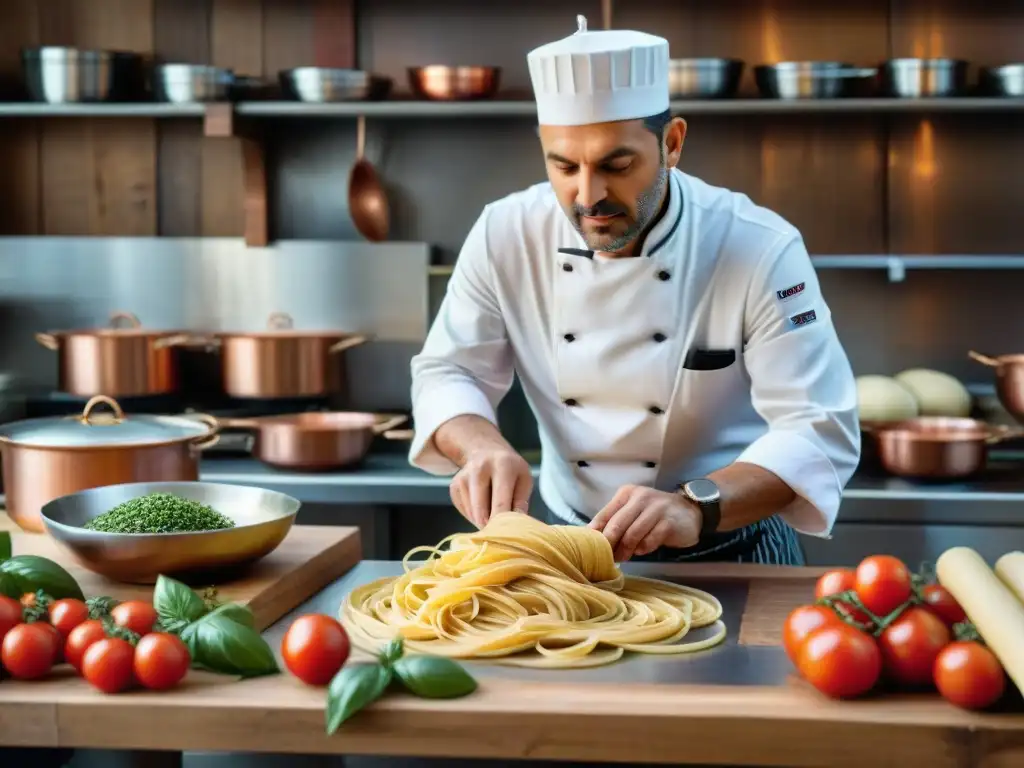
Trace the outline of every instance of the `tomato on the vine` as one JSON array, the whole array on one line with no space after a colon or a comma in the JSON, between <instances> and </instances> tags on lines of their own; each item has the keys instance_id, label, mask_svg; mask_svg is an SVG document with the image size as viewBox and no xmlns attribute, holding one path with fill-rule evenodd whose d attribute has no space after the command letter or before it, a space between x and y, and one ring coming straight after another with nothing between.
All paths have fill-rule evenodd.
<instances>
[{"instance_id":1,"label":"tomato on the vine","mask_svg":"<svg viewBox=\"0 0 1024 768\"><path fill-rule=\"evenodd\" d=\"M105 638L90 645L82 657L81 670L83 677L93 686L106 693L117 693L129 687L133 680L133 664L135 648L128 642L119 638Z\"/></svg>"},{"instance_id":2,"label":"tomato on the vine","mask_svg":"<svg viewBox=\"0 0 1024 768\"><path fill-rule=\"evenodd\" d=\"M894 622L884 629L878 640L883 659L883 665L887 676L896 682L908 686L925 686L933 683L933 670L937 656L951 641L950 631L943 621L926 609L913 605L900 615Z\"/></svg>"},{"instance_id":3,"label":"tomato on the vine","mask_svg":"<svg viewBox=\"0 0 1024 768\"><path fill-rule=\"evenodd\" d=\"M855 697L869 691L878 681L882 666L881 654L875 640L869 635L843 622L837 622L819 628L810 634L805 640L798 656L797 668L803 677L822 693L835 698Z\"/></svg>"},{"instance_id":4,"label":"tomato on the vine","mask_svg":"<svg viewBox=\"0 0 1024 768\"><path fill-rule=\"evenodd\" d=\"M855 576L853 571L849 569L836 569L825 572L817 581L815 587L815 598L819 599L837 594L843 592L853 590L855 586Z\"/></svg>"},{"instance_id":5,"label":"tomato on the vine","mask_svg":"<svg viewBox=\"0 0 1024 768\"><path fill-rule=\"evenodd\" d=\"M185 677L191 662L190 654L184 642L175 635L167 633L150 633L140 639L135 649L133 668L136 679L146 688L157 690L169 689L176 685Z\"/></svg>"},{"instance_id":6,"label":"tomato on the vine","mask_svg":"<svg viewBox=\"0 0 1024 768\"><path fill-rule=\"evenodd\" d=\"M887 555L875 555L866 558L859 564L855 572L855 590L862 604L876 616L883 617L891 613L910 599L912 592L911 573L904 563L895 557Z\"/></svg>"},{"instance_id":7,"label":"tomato on the vine","mask_svg":"<svg viewBox=\"0 0 1024 768\"><path fill-rule=\"evenodd\" d=\"M21 679L34 679L42 677L50 671L54 663L53 638L46 624L38 623L18 624L7 632L0 647L0 661L13 677Z\"/></svg>"},{"instance_id":8,"label":"tomato on the vine","mask_svg":"<svg viewBox=\"0 0 1024 768\"><path fill-rule=\"evenodd\" d=\"M4 595L0 595L0 642L8 632L23 621L23 608L20 602Z\"/></svg>"},{"instance_id":9,"label":"tomato on the vine","mask_svg":"<svg viewBox=\"0 0 1024 768\"><path fill-rule=\"evenodd\" d=\"M158 617L156 610L150 603L138 600L131 600L119 604L111 610L111 617L116 624L129 630L141 636L151 632Z\"/></svg>"},{"instance_id":10,"label":"tomato on the vine","mask_svg":"<svg viewBox=\"0 0 1024 768\"><path fill-rule=\"evenodd\" d=\"M989 707L1001 698L1005 689L1005 677L1004 670L995 656L989 649L976 641L953 642L944 648L937 656L934 667L934 682L939 692L945 699L958 706L968 709L983 709Z\"/></svg>"},{"instance_id":11,"label":"tomato on the vine","mask_svg":"<svg viewBox=\"0 0 1024 768\"><path fill-rule=\"evenodd\" d=\"M81 623L72 630L68 636L64 646L64 658L76 670L81 671L82 658L86 650L93 644L107 637L101 620L92 619Z\"/></svg>"},{"instance_id":12,"label":"tomato on the vine","mask_svg":"<svg viewBox=\"0 0 1024 768\"><path fill-rule=\"evenodd\" d=\"M72 598L67 598L55 601L49 608L50 623L60 632L62 644L74 628L89 618L89 609L83 601Z\"/></svg>"},{"instance_id":13,"label":"tomato on the vine","mask_svg":"<svg viewBox=\"0 0 1024 768\"><path fill-rule=\"evenodd\" d=\"M963 609L949 591L937 584L929 584L921 591L924 604L929 610L945 622L948 626L952 627L958 623L966 621L967 617Z\"/></svg>"},{"instance_id":14,"label":"tomato on the vine","mask_svg":"<svg viewBox=\"0 0 1024 768\"><path fill-rule=\"evenodd\" d=\"M350 647L348 636L341 624L331 617L321 614L310 614L297 618L286 632L282 642L282 656L286 666L293 675L309 685L326 685L342 667L349 655Z\"/></svg>"},{"instance_id":15,"label":"tomato on the vine","mask_svg":"<svg viewBox=\"0 0 1024 768\"><path fill-rule=\"evenodd\" d=\"M807 637L814 631L821 627L841 620L830 607L819 605L804 605L796 608L787 616L783 628L783 645L787 655L795 665L798 660L800 651Z\"/></svg>"}]
</instances>

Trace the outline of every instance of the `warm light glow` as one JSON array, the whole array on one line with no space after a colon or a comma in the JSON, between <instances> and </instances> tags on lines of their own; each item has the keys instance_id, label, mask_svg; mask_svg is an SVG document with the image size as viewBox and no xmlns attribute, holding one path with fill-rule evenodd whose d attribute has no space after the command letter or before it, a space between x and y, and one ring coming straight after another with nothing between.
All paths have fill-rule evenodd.
<instances>
[{"instance_id":1,"label":"warm light glow","mask_svg":"<svg viewBox=\"0 0 1024 768\"><path fill-rule=\"evenodd\" d=\"M925 180L932 180L938 175L934 139L934 128L932 122L928 119L921 119L914 141L912 172L915 177Z\"/></svg>"},{"instance_id":2,"label":"warm light glow","mask_svg":"<svg viewBox=\"0 0 1024 768\"><path fill-rule=\"evenodd\" d=\"M783 55L781 25L776 11L769 2L762 29L762 46L765 53L765 60L773 63L785 60Z\"/></svg>"}]
</instances>

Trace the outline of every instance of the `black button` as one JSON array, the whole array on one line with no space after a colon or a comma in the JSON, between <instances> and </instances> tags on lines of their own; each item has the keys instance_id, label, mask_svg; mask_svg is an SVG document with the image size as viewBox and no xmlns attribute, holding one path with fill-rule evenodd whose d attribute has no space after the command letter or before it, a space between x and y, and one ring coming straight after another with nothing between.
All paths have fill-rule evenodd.
<instances>
[{"instance_id":1,"label":"black button","mask_svg":"<svg viewBox=\"0 0 1024 768\"><path fill-rule=\"evenodd\" d=\"M575 335L571 333L566 333L563 338L566 342L571 343L576 340L575 339Z\"/></svg>"},{"instance_id":2,"label":"black button","mask_svg":"<svg viewBox=\"0 0 1024 768\"><path fill-rule=\"evenodd\" d=\"M569 399L564 400L564 405L571 407L577 406L578 405L578 401L572 398L567 398Z\"/></svg>"},{"instance_id":3,"label":"black button","mask_svg":"<svg viewBox=\"0 0 1024 768\"><path fill-rule=\"evenodd\" d=\"M563 263L562 266L563 271L568 272L572 272L573 268L571 264L567 263Z\"/></svg>"},{"instance_id":4,"label":"black button","mask_svg":"<svg viewBox=\"0 0 1024 768\"><path fill-rule=\"evenodd\" d=\"M655 415L660 415L664 413L663 409L657 406L649 406L649 412Z\"/></svg>"},{"instance_id":5,"label":"black button","mask_svg":"<svg viewBox=\"0 0 1024 768\"><path fill-rule=\"evenodd\" d=\"M656 462L652 461L647 461L643 463L646 468L654 468L657 466Z\"/></svg>"},{"instance_id":6,"label":"black button","mask_svg":"<svg viewBox=\"0 0 1024 768\"><path fill-rule=\"evenodd\" d=\"M660 332L655 332L652 337L655 342L661 343L667 340L667 336Z\"/></svg>"},{"instance_id":7,"label":"black button","mask_svg":"<svg viewBox=\"0 0 1024 768\"><path fill-rule=\"evenodd\" d=\"M578 460L576 463L578 467L583 468L588 467L589 465L588 461L582 460Z\"/></svg>"},{"instance_id":8,"label":"black button","mask_svg":"<svg viewBox=\"0 0 1024 768\"><path fill-rule=\"evenodd\" d=\"M668 281L672 275L668 271L664 270L660 270L656 275L659 280L664 281Z\"/></svg>"}]
</instances>

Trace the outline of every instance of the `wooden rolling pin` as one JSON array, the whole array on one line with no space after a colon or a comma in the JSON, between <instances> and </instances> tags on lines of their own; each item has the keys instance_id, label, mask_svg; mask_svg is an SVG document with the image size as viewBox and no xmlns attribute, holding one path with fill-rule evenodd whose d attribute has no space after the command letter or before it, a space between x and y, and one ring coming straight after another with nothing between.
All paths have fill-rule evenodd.
<instances>
[{"instance_id":1,"label":"wooden rolling pin","mask_svg":"<svg viewBox=\"0 0 1024 768\"><path fill-rule=\"evenodd\" d=\"M1024 552L1016 551L1005 554L996 562L995 571L998 576L1023 604L1024 602Z\"/></svg>"},{"instance_id":2,"label":"wooden rolling pin","mask_svg":"<svg viewBox=\"0 0 1024 768\"><path fill-rule=\"evenodd\" d=\"M936 561L936 572L939 581L959 603L982 638L1001 663L1008 675L1020 691L1024 691L1024 624L1024 606L977 552L967 547L955 547L944 552Z\"/></svg>"}]
</instances>

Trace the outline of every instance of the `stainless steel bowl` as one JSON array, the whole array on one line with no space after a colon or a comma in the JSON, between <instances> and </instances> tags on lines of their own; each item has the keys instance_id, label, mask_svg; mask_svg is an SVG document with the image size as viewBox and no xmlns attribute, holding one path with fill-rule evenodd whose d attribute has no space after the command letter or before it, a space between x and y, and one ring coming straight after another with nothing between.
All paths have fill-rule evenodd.
<instances>
[{"instance_id":1,"label":"stainless steel bowl","mask_svg":"<svg viewBox=\"0 0 1024 768\"><path fill-rule=\"evenodd\" d=\"M839 62L813 61L792 61L754 67L755 81L762 96L777 99L822 99L843 97L866 91L878 71L871 68L857 68L850 64Z\"/></svg>"},{"instance_id":2,"label":"stainless steel bowl","mask_svg":"<svg viewBox=\"0 0 1024 768\"><path fill-rule=\"evenodd\" d=\"M694 58L692 59L674 59L669 61L669 90L671 98L726 98L736 96L745 62L739 60L715 58Z\"/></svg>"},{"instance_id":3,"label":"stainless steel bowl","mask_svg":"<svg viewBox=\"0 0 1024 768\"><path fill-rule=\"evenodd\" d=\"M249 564L271 553L285 538L301 505L298 500L281 493L254 487L198 482L147 482L115 485L91 489L61 497L44 505L41 514L47 532L85 568L117 581L150 584L161 574L187 579L193 576L209 577L224 571ZM236 522L236 528L208 532L149 534L119 534L93 531L83 527L88 521L124 502L155 492L169 493L206 504Z\"/></svg>"},{"instance_id":4,"label":"stainless steel bowl","mask_svg":"<svg viewBox=\"0 0 1024 768\"><path fill-rule=\"evenodd\" d=\"M984 68L980 72L979 84L983 92L989 95L1007 97L1014 97L1019 98L1024 97L1024 63L1012 63L1000 66Z\"/></svg>"},{"instance_id":5,"label":"stainless steel bowl","mask_svg":"<svg viewBox=\"0 0 1024 768\"><path fill-rule=\"evenodd\" d=\"M170 63L155 67L153 81L154 95L158 101L181 104L223 101L228 100L235 80L233 70L214 66Z\"/></svg>"},{"instance_id":6,"label":"stainless steel bowl","mask_svg":"<svg viewBox=\"0 0 1024 768\"><path fill-rule=\"evenodd\" d=\"M287 97L308 103L323 103L362 100L376 100L386 98L390 92L392 85L392 79L359 70L312 67L300 67L279 72L280 85Z\"/></svg>"},{"instance_id":7,"label":"stainless steel bowl","mask_svg":"<svg viewBox=\"0 0 1024 768\"><path fill-rule=\"evenodd\" d=\"M140 99L144 93L145 75L142 56L134 53L92 50L48 46L22 49L23 74L30 97L36 101L54 104L89 102L130 101Z\"/></svg>"},{"instance_id":8,"label":"stainless steel bowl","mask_svg":"<svg viewBox=\"0 0 1024 768\"><path fill-rule=\"evenodd\" d=\"M946 97L960 95L967 90L967 61L952 59L936 59L902 58L885 62L881 68L883 90L887 95L902 98Z\"/></svg>"}]
</instances>

